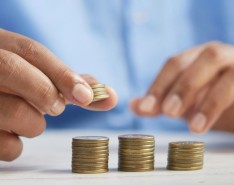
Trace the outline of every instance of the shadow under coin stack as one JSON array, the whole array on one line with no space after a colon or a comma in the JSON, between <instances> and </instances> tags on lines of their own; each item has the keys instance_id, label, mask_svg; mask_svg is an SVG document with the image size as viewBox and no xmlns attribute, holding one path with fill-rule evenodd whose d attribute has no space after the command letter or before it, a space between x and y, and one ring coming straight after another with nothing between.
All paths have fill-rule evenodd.
<instances>
[{"instance_id":1,"label":"shadow under coin stack","mask_svg":"<svg viewBox=\"0 0 234 185\"><path fill-rule=\"evenodd\" d=\"M81 137L77 137L73 138L72 145L72 172L75 173L82 173L86 174L103 173L108 172L108 167L109 147L109 138L101 136L79 136Z\"/></svg>"},{"instance_id":2,"label":"shadow under coin stack","mask_svg":"<svg viewBox=\"0 0 234 185\"><path fill-rule=\"evenodd\" d=\"M148 135L135 134L131 134L129 135L122 135L118 137L119 139L119 171L138 172L150 171L154 170L154 159L155 143L154 136Z\"/></svg>"},{"instance_id":3,"label":"shadow under coin stack","mask_svg":"<svg viewBox=\"0 0 234 185\"><path fill-rule=\"evenodd\" d=\"M93 102L95 102L103 100L109 98L109 95L106 90L105 85L106 84L93 84L95 85L91 85L91 89L92 87L94 97L93 98Z\"/></svg>"},{"instance_id":4,"label":"shadow under coin stack","mask_svg":"<svg viewBox=\"0 0 234 185\"><path fill-rule=\"evenodd\" d=\"M169 143L168 156L168 164L167 168L170 170L182 170L186 171L191 170L198 170L203 168L203 163L204 151L205 147L203 142L183 141L181 142L173 142Z\"/></svg>"}]
</instances>

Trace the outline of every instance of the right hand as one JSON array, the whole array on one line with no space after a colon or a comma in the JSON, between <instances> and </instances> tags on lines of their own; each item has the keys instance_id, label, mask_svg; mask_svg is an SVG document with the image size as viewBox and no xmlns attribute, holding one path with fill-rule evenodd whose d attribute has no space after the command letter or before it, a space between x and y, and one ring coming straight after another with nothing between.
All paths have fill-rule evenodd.
<instances>
[{"instance_id":1,"label":"right hand","mask_svg":"<svg viewBox=\"0 0 234 185\"><path fill-rule=\"evenodd\" d=\"M88 75L78 75L67 67L54 55L46 48L37 42L26 37L15 33L0 29L0 160L9 161L13 160L21 154L23 146L19 136L29 137L29 138L37 136L43 132L46 126L44 114L55 116L60 114L64 111L66 102L72 103L84 108L92 110L108 110L116 106L117 98L115 91L109 87L106 89L111 97L103 101L90 104L92 102L93 94L89 84L94 84L98 82L92 77Z\"/></svg>"}]
</instances>

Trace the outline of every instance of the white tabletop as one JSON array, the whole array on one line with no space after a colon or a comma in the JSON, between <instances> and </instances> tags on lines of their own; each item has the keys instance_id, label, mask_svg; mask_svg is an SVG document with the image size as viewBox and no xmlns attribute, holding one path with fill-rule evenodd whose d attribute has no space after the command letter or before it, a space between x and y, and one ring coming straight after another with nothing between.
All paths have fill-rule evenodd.
<instances>
[{"instance_id":1,"label":"white tabletop","mask_svg":"<svg viewBox=\"0 0 234 185\"><path fill-rule=\"evenodd\" d=\"M160 184L169 185L173 184L180 185L184 184L188 185L195 184L209 184L213 185L220 184L225 185L227 184L234 185L234 134L212 133L202 136L177 133L154 133L156 140L156 150L155 171L149 172L121 172L117 171L118 155L117 157L118 143L118 135L124 133L116 132L84 131L62 131L56 132L48 131L41 136L35 139L24 139L24 151L20 158L10 163L4 162L0 162L0 185L18 185L40 185L44 184L53 185L65 185L63 184L72 185L117 185L142 185L151 184L155 185ZM110 137L110 158L109 162L110 172L102 174L77 174L71 173L71 145L72 137L81 135L101 135ZM167 158L167 149L169 141L177 141L180 140L193 140L202 141L206 143L205 161L203 170L193 171L172 171L166 170Z\"/></svg>"}]
</instances>

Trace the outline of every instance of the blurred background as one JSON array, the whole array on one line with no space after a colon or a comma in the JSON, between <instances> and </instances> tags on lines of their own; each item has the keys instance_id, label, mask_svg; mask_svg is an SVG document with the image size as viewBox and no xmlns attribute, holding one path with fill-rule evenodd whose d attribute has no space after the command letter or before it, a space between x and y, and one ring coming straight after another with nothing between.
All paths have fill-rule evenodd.
<instances>
[{"instance_id":1,"label":"blurred background","mask_svg":"<svg viewBox=\"0 0 234 185\"><path fill-rule=\"evenodd\" d=\"M153 129L163 131L188 131L185 121L178 119L171 119L162 115L154 118L142 118L134 116L129 109L129 100L135 96L144 95L150 85L167 59L177 53L200 44L215 40L234 44L234 4L232 0L128 0L49 0L32 1L28 0L0 0L0 27L4 29L19 33L31 38L43 44L58 56L68 67L81 74L91 74L99 80L113 87L118 92L119 102L116 108L107 112L94 112L84 110L75 106L68 106L64 113L57 117L46 116L48 128L59 129L70 128L130 130L146 130Z\"/></svg>"}]
</instances>

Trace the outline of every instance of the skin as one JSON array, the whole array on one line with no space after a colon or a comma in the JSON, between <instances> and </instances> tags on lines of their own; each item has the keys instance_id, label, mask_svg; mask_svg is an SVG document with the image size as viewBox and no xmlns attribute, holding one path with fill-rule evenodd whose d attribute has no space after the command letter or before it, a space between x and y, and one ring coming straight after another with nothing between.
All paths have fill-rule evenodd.
<instances>
[{"instance_id":1,"label":"skin","mask_svg":"<svg viewBox=\"0 0 234 185\"><path fill-rule=\"evenodd\" d=\"M191 49L170 58L166 63L159 74L154 81L144 97L139 97L132 99L130 106L134 113L140 116L155 116L160 114L164 114L172 118L180 117L186 119L188 122L188 126L191 131L197 133L204 133L211 129L234 132L234 82L234 46L229 45L218 42L212 42Z\"/></svg>"},{"instance_id":2,"label":"skin","mask_svg":"<svg viewBox=\"0 0 234 185\"><path fill-rule=\"evenodd\" d=\"M46 124L43 114L48 114L52 116L60 115L64 110L66 104L71 103L86 109L98 111L106 111L111 109L117 104L117 96L114 90L110 87L105 87L111 97L100 102L91 103L93 96L90 85L94 84L98 82L95 78L89 75L80 75L76 73L63 64L55 55L42 45L31 39L15 33L0 29L0 116L0 160L7 161L11 161L17 158L22 153L23 145L20 136L31 138L39 135L45 130Z\"/></svg>"}]
</instances>

